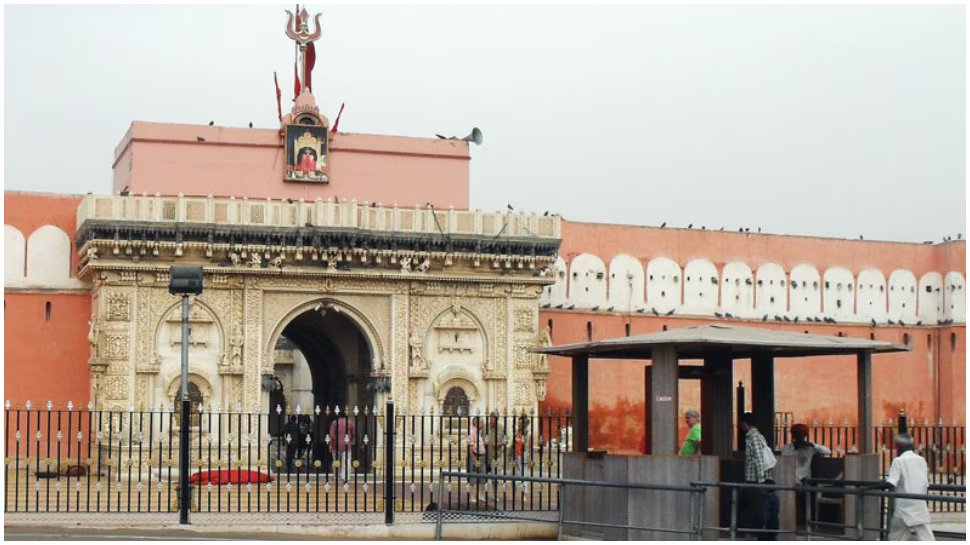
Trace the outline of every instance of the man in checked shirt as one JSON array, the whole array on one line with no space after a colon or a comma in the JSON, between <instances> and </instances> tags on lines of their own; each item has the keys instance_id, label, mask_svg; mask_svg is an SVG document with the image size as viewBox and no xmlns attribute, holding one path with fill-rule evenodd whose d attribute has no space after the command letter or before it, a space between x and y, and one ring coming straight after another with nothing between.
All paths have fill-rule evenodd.
<instances>
[{"instance_id":1,"label":"man in checked shirt","mask_svg":"<svg viewBox=\"0 0 970 545\"><path fill-rule=\"evenodd\" d=\"M745 481L751 483L762 483L767 479L771 477L769 469L765 467L763 451L767 444L765 439L755 426L756 422L754 413L749 412L742 414L741 421L742 429L746 432L745 441ZM745 505L743 510L746 515L742 523L745 528L761 528L762 494L761 490L755 489L744 489L742 496Z\"/></svg>"}]
</instances>

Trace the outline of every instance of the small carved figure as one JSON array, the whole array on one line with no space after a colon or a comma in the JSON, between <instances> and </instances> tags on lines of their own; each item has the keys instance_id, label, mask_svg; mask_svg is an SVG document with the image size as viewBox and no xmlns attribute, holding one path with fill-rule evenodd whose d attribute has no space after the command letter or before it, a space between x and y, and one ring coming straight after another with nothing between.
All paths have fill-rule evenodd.
<instances>
[{"instance_id":1,"label":"small carved figure","mask_svg":"<svg viewBox=\"0 0 970 545\"><path fill-rule=\"evenodd\" d=\"M92 261L98 259L97 248L92 246L88 248L86 254L88 261Z\"/></svg>"},{"instance_id":2,"label":"small carved figure","mask_svg":"<svg viewBox=\"0 0 970 545\"><path fill-rule=\"evenodd\" d=\"M411 256L405 256L400 259L400 263L402 272L411 272Z\"/></svg>"},{"instance_id":3,"label":"small carved figure","mask_svg":"<svg viewBox=\"0 0 970 545\"><path fill-rule=\"evenodd\" d=\"M252 252L250 262L250 267L260 267L262 264L262 259L257 252Z\"/></svg>"},{"instance_id":4,"label":"small carved figure","mask_svg":"<svg viewBox=\"0 0 970 545\"><path fill-rule=\"evenodd\" d=\"M89 344L91 347L91 357L95 359L98 355L98 345L100 334L100 325L92 318L89 322L90 330L87 339Z\"/></svg>"},{"instance_id":5,"label":"small carved figure","mask_svg":"<svg viewBox=\"0 0 970 545\"><path fill-rule=\"evenodd\" d=\"M243 342L243 338L240 326L236 325L233 331L233 334L230 340L231 353L230 360L231 365L238 366L241 362L241 355Z\"/></svg>"},{"instance_id":6,"label":"small carved figure","mask_svg":"<svg viewBox=\"0 0 970 545\"><path fill-rule=\"evenodd\" d=\"M419 272L425 273L430 267L430 259L428 258L424 258L422 262L415 268Z\"/></svg>"},{"instance_id":7,"label":"small carved figure","mask_svg":"<svg viewBox=\"0 0 970 545\"><path fill-rule=\"evenodd\" d=\"M280 254L280 255L274 258L270 261L270 266L278 268L282 268L283 264L284 258L283 254Z\"/></svg>"},{"instance_id":8,"label":"small carved figure","mask_svg":"<svg viewBox=\"0 0 970 545\"><path fill-rule=\"evenodd\" d=\"M423 342L420 336L416 333L412 333L409 342L411 353L411 366L420 369L426 369L427 367L423 354L422 348L423 346Z\"/></svg>"},{"instance_id":9,"label":"small carved figure","mask_svg":"<svg viewBox=\"0 0 970 545\"><path fill-rule=\"evenodd\" d=\"M229 259L233 266L238 266L241 262L241 258L239 254L235 252L230 252L228 255Z\"/></svg>"}]
</instances>

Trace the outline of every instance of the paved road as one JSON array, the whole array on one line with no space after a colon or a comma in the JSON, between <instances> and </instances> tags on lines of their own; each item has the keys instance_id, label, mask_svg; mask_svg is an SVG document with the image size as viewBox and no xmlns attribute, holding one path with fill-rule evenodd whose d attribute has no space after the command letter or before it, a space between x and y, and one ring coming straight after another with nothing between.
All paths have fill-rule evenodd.
<instances>
[{"instance_id":1,"label":"paved road","mask_svg":"<svg viewBox=\"0 0 970 545\"><path fill-rule=\"evenodd\" d=\"M258 540L262 541L305 540L326 540L318 535L309 536L275 533L260 533L200 532L175 528L143 529L97 529L73 527L32 526L4 526L4 540L45 541L59 540L109 541L158 540Z\"/></svg>"}]
</instances>

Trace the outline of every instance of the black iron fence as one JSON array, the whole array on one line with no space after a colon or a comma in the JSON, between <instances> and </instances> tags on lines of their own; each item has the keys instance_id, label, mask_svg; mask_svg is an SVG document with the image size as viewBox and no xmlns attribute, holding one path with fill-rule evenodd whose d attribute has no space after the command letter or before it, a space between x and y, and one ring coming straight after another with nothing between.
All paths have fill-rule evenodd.
<instances>
[{"instance_id":1,"label":"black iron fence","mask_svg":"<svg viewBox=\"0 0 970 545\"><path fill-rule=\"evenodd\" d=\"M903 420L903 427L914 439L915 451L926 459L929 473L929 484L966 486L966 430L965 426L946 425L941 421L934 425L928 421L916 422ZM826 424L815 421L806 425L809 431L809 440L816 444L823 445L832 450L832 456L839 457L858 452L858 427L844 422L840 426L831 421ZM876 426L871 430L875 451L880 457L880 475L887 475L893 459L898 455L895 449L894 438L900 429L898 422L894 425ZM790 427L795 422L776 417L775 442L778 448L792 441ZM966 504L940 500L929 503L932 511L964 511Z\"/></svg>"},{"instance_id":2,"label":"black iron fence","mask_svg":"<svg viewBox=\"0 0 970 545\"><path fill-rule=\"evenodd\" d=\"M439 491L435 480L441 471L461 472L461 477L449 476L443 487L446 503L476 509L479 497L508 510L558 510L558 495L544 483L531 483L516 489L482 474L560 477L560 460L571 441L571 417L565 414L484 415L440 414L397 414L389 431L386 408L328 408L294 414L281 409L272 414L202 410L189 418L191 511L212 513L279 512L376 512L425 511ZM55 409L49 405L43 408L5 408L4 512L178 512L179 414L174 410L137 410ZM476 419L487 447L481 455L473 454L470 434Z\"/></svg>"}]
</instances>

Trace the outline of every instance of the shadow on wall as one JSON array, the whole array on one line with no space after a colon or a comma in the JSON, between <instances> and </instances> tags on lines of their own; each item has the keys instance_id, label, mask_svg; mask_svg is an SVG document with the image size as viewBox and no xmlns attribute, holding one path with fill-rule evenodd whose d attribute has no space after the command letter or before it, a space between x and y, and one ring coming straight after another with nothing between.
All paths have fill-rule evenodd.
<instances>
[{"instance_id":1,"label":"shadow on wall","mask_svg":"<svg viewBox=\"0 0 970 545\"><path fill-rule=\"evenodd\" d=\"M639 454L640 443L645 431L645 427L643 422L645 406L642 401L634 402L625 397L617 399L615 403L609 406L591 401L589 413L589 429L590 447L616 454ZM540 404L540 414L546 414L547 410L558 412L573 410L571 402L550 398Z\"/></svg>"}]
</instances>

